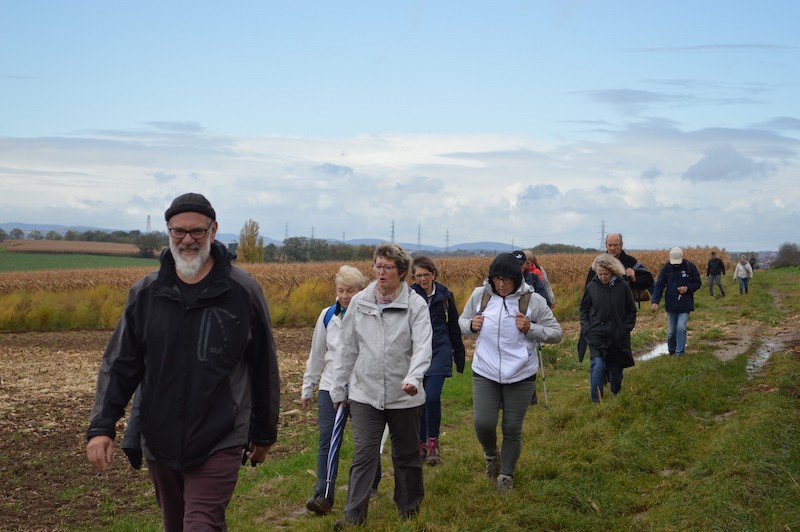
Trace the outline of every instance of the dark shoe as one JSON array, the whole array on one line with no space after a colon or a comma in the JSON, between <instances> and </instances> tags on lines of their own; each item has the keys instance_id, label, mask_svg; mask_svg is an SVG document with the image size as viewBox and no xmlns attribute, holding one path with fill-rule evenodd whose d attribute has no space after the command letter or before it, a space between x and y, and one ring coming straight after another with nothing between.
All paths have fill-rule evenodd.
<instances>
[{"instance_id":1,"label":"dark shoe","mask_svg":"<svg viewBox=\"0 0 800 532\"><path fill-rule=\"evenodd\" d=\"M496 478L496 486L497 490L501 493L506 493L510 492L513 488L513 477L506 475L500 475Z\"/></svg>"},{"instance_id":2,"label":"dark shoe","mask_svg":"<svg viewBox=\"0 0 800 532\"><path fill-rule=\"evenodd\" d=\"M439 450L438 438L428 438L427 445L427 452L426 463L431 466L435 466L441 464L441 459L440 455Z\"/></svg>"},{"instance_id":3,"label":"dark shoe","mask_svg":"<svg viewBox=\"0 0 800 532\"><path fill-rule=\"evenodd\" d=\"M486 474L489 479L493 480L497 479L500 472L501 462L499 454L493 457L485 455L486 467Z\"/></svg>"},{"instance_id":4,"label":"dark shoe","mask_svg":"<svg viewBox=\"0 0 800 532\"><path fill-rule=\"evenodd\" d=\"M326 498L321 496L320 496L309 499L306 504L306 508L317 515L323 516L329 514L332 508L332 502Z\"/></svg>"}]
</instances>

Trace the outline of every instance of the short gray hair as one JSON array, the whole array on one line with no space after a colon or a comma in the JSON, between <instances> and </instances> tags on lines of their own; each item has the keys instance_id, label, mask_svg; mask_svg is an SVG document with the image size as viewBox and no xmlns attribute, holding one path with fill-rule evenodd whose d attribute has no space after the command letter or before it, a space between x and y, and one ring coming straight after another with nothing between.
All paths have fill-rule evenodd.
<instances>
[{"instance_id":1,"label":"short gray hair","mask_svg":"<svg viewBox=\"0 0 800 532\"><path fill-rule=\"evenodd\" d=\"M607 253L604 253L597 256L592 263L591 268L593 271L597 272L598 267L602 267L610 271L617 276L625 276L625 268L619 260Z\"/></svg>"},{"instance_id":2,"label":"short gray hair","mask_svg":"<svg viewBox=\"0 0 800 532\"><path fill-rule=\"evenodd\" d=\"M374 262L378 257L382 257L393 262L398 269L401 279L405 277L408 273L411 265L412 259L410 254L397 244L393 243L382 243L376 247L373 257Z\"/></svg>"}]
</instances>

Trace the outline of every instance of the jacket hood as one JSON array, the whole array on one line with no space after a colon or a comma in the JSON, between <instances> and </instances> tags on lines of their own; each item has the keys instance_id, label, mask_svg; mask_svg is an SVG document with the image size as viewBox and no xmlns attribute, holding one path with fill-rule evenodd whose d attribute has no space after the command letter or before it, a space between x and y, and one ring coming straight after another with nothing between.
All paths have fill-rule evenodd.
<instances>
[{"instance_id":1,"label":"jacket hood","mask_svg":"<svg viewBox=\"0 0 800 532\"><path fill-rule=\"evenodd\" d=\"M496 291L491 278L497 275L514 279L514 288L512 293L517 291L521 285L522 281L521 265L518 259L512 253L500 253L493 261L490 266L488 276L488 281L494 292Z\"/></svg>"}]
</instances>

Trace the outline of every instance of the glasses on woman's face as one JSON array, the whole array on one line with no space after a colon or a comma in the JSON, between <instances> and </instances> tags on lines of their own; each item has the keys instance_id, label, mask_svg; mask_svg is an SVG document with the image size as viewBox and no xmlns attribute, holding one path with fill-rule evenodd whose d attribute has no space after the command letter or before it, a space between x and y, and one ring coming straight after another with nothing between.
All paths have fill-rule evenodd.
<instances>
[{"instance_id":1,"label":"glasses on woman's face","mask_svg":"<svg viewBox=\"0 0 800 532\"><path fill-rule=\"evenodd\" d=\"M191 229L179 228L168 228L169 233L171 237L177 240L183 240L188 233L195 241L201 240L206 237L211 227L211 224L206 228L195 228Z\"/></svg>"},{"instance_id":2,"label":"glasses on woman's face","mask_svg":"<svg viewBox=\"0 0 800 532\"><path fill-rule=\"evenodd\" d=\"M415 274L413 277L416 279L420 280L424 280L432 278L434 276L430 273L425 273L423 274Z\"/></svg>"},{"instance_id":3,"label":"glasses on woman's face","mask_svg":"<svg viewBox=\"0 0 800 532\"><path fill-rule=\"evenodd\" d=\"M505 284L509 283L513 283L513 279L509 277L501 276L494 276L492 278L495 283L501 283Z\"/></svg>"},{"instance_id":4,"label":"glasses on woman's face","mask_svg":"<svg viewBox=\"0 0 800 532\"><path fill-rule=\"evenodd\" d=\"M382 271L388 273L393 272L396 268L397 267L393 265L383 264L374 264L373 266L373 270L378 271Z\"/></svg>"}]
</instances>

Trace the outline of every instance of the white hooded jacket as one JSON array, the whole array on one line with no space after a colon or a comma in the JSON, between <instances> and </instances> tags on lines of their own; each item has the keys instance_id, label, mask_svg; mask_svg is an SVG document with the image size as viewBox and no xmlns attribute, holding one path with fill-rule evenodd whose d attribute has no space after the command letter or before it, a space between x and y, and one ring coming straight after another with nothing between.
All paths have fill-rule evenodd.
<instances>
[{"instance_id":1,"label":"white hooded jacket","mask_svg":"<svg viewBox=\"0 0 800 532\"><path fill-rule=\"evenodd\" d=\"M562 338L562 330L544 298L534 292L530 286L523 282L517 290L504 298L495 293L487 278L483 286L475 288L459 319L459 324L463 334L477 336L475 351L472 363L472 369L474 373L501 384L515 383L535 375L538 370L537 341L545 343L559 343ZM519 301L522 294L531 291L531 295L526 314L531 322L529 331L524 335L516 326L516 315L519 311ZM484 318L483 324L478 334L471 330L472 318L481 313ZM489 292L491 296L484 309L479 308L485 291Z\"/></svg>"}]
</instances>

